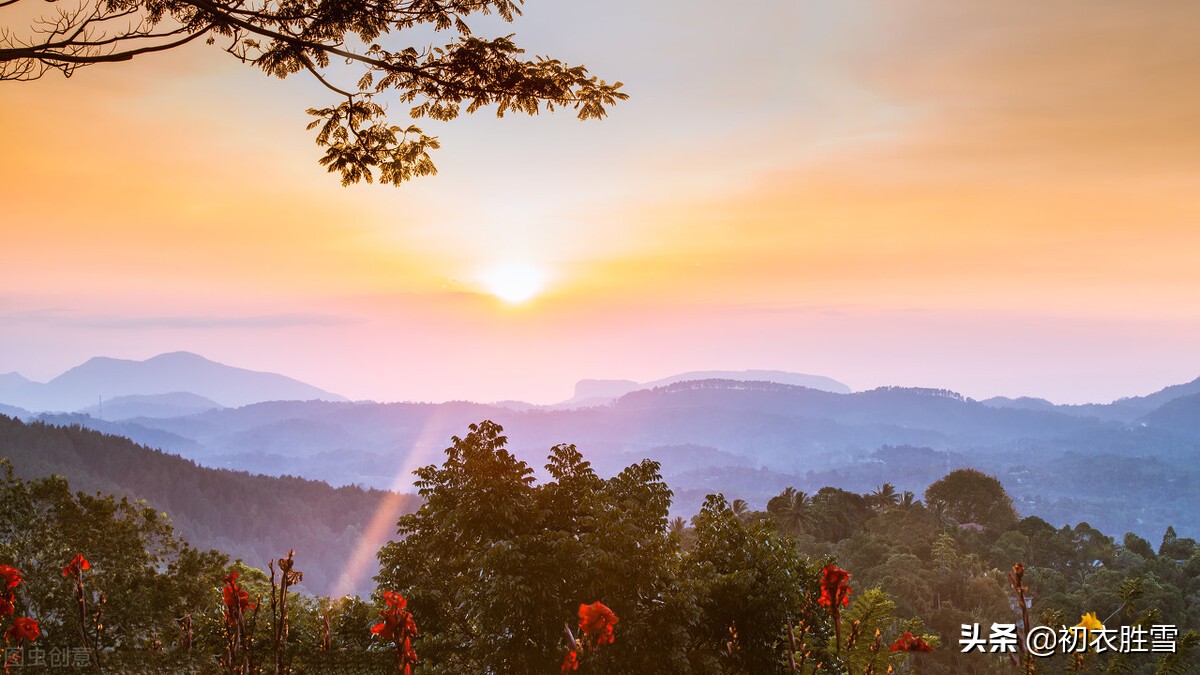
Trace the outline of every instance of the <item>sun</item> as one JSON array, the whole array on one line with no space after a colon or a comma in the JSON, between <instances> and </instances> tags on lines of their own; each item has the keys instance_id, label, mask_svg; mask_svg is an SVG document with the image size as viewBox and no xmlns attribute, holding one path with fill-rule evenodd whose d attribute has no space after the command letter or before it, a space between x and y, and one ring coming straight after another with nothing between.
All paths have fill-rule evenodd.
<instances>
[{"instance_id":1,"label":"sun","mask_svg":"<svg viewBox=\"0 0 1200 675\"><path fill-rule=\"evenodd\" d=\"M485 270L479 278L486 291L508 304L519 304L529 301L542 291L545 283L545 274L533 267L523 263L502 263Z\"/></svg>"}]
</instances>

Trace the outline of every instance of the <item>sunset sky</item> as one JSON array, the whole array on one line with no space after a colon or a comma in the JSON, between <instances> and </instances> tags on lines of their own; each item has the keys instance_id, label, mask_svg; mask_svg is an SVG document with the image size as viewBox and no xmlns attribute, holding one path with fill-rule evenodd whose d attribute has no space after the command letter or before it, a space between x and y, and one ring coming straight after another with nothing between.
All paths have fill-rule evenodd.
<instances>
[{"instance_id":1,"label":"sunset sky","mask_svg":"<svg viewBox=\"0 0 1200 675\"><path fill-rule=\"evenodd\" d=\"M766 368L827 375L857 390L892 384L951 388L971 397L1034 395L1069 404L1143 394L1200 374L1200 3L1096 0L1021 2L765 0L732 13L728 2L531 0L513 25L479 23L493 34L513 33L526 50L585 65L631 95L602 122L578 122L570 112L498 119L485 111L447 124L420 122L444 144L433 156L441 174L396 187L343 186L320 166L304 109L336 103L334 96L302 76L276 81L205 45L30 83L0 82L0 369L43 381L95 355L138 359L185 349L234 366L280 372L358 400L522 399L545 404L568 398L580 378L651 380L688 370Z\"/></svg>"}]
</instances>

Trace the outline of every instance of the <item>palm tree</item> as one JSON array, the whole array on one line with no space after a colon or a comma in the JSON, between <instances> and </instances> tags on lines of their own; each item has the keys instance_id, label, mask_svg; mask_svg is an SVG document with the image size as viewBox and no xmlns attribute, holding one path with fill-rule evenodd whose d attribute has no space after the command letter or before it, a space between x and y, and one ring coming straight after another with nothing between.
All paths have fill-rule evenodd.
<instances>
[{"instance_id":1,"label":"palm tree","mask_svg":"<svg viewBox=\"0 0 1200 675\"><path fill-rule=\"evenodd\" d=\"M671 537L682 538L683 534L687 527L687 521L682 517L675 517L669 524L668 532Z\"/></svg>"},{"instance_id":2,"label":"palm tree","mask_svg":"<svg viewBox=\"0 0 1200 675\"><path fill-rule=\"evenodd\" d=\"M956 523L951 516L949 506L944 500L936 500L927 501L926 506L927 511L936 524L943 526Z\"/></svg>"},{"instance_id":3,"label":"palm tree","mask_svg":"<svg viewBox=\"0 0 1200 675\"><path fill-rule=\"evenodd\" d=\"M788 487L776 498L769 503L768 509L776 519L780 527L784 532L795 535L800 534L812 521L812 500L805 492L799 491L792 487Z\"/></svg>"},{"instance_id":4,"label":"palm tree","mask_svg":"<svg viewBox=\"0 0 1200 675\"><path fill-rule=\"evenodd\" d=\"M792 531L798 534L812 525L814 519L813 500L806 492L798 491L788 506L786 517Z\"/></svg>"},{"instance_id":5,"label":"palm tree","mask_svg":"<svg viewBox=\"0 0 1200 675\"><path fill-rule=\"evenodd\" d=\"M904 491L899 503L899 508L906 510L913 508L920 504L915 498L913 491Z\"/></svg>"},{"instance_id":6,"label":"palm tree","mask_svg":"<svg viewBox=\"0 0 1200 675\"><path fill-rule=\"evenodd\" d=\"M900 504L901 500L900 494L896 492L895 486L890 483L886 482L870 495L871 500L879 510L884 511L890 510Z\"/></svg>"},{"instance_id":7,"label":"palm tree","mask_svg":"<svg viewBox=\"0 0 1200 675\"><path fill-rule=\"evenodd\" d=\"M748 503L743 499L738 498L733 501L731 505L732 512L738 520L745 521L750 513Z\"/></svg>"}]
</instances>

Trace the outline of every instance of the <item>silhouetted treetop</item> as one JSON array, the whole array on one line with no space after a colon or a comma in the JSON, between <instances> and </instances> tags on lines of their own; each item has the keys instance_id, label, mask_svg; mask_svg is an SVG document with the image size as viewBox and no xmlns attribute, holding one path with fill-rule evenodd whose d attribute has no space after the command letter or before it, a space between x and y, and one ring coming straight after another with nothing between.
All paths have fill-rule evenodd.
<instances>
[{"instance_id":1,"label":"silhouetted treetop","mask_svg":"<svg viewBox=\"0 0 1200 675\"><path fill-rule=\"evenodd\" d=\"M200 39L271 75L284 78L303 71L336 95L335 104L309 109L317 144L326 150L319 163L341 174L343 185L365 181L398 184L411 178L437 173L428 153L440 143L416 126L389 124L385 105L388 99L407 105L410 117L446 121L494 104L498 117L511 110L533 115L542 109L573 108L581 120L604 118L607 107L628 97L615 85L589 75L586 69L543 56L527 59L511 35L492 38L475 37L467 20L474 15L495 14L509 23L520 13L521 0L85 0L78 6L23 0L0 0L0 10L13 14L0 24L0 80L35 80L55 69L69 77L79 66L126 61L148 54L173 49ZM419 44L399 37L445 31L457 35L443 44ZM38 2L49 12L26 24L21 21L37 14L25 6Z\"/></svg>"}]
</instances>

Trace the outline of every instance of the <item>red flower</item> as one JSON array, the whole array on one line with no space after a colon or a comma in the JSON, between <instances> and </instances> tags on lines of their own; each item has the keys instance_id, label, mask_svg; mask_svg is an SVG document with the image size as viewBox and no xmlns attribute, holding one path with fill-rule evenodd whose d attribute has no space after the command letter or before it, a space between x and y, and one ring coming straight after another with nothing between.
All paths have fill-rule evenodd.
<instances>
[{"instance_id":1,"label":"red flower","mask_svg":"<svg viewBox=\"0 0 1200 675\"><path fill-rule=\"evenodd\" d=\"M73 577L78 575L81 570L86 570L90 569L90 563L81 553L77 553L70 563L66 566L62 568L62 573L64 577Z\"/></svg>"},{"instance_id":2,"label":"red flower","mask_svg":"<svg viewBox=\"0 0 1200 675\"><path fill-rule=\"evenodd\" d=\"M614 627L619 619L609 608L600 602L589 605L580 604L579 613L579 626L581 630L592 642L595 647L614 643Z\"/></svg>"},{"instance_id":3,"label":"red flower","mask_svg":"<svg viewBox=\"0 0 1200 675\"><path fill-rule=\"evenodd\" d=\"M398 593L389 591L383 593L385 604L393 610L404 610L407 605L406 599Z\"/></svg>"},{"instance_id":4,"label":"red flower","mask_svg":"<svg viewBox=\"0 0 1200 675\"><path fill-rule=\"evenodd\" d=\"M579 667L577 651L571 650L564 657L561 668L561 673L567 673L573 671L577 671Z\"/></svg>"},{"instance_id":5,"label":"red flower","mask_svg":"<svg viewBox=\"0 0 1200 675\"><path fill-rule=\"evenodd\" d=\"M399 650L400 654L400 661L404 666L406 675L410 673L412 665L415 665L418 661L417 655L411 646L411 642L409 637L405 637L402 645ZM415 623L413 629L415 634Z\"/></svg>"},{"instance_id":6,"label":"red flower","mask_svg":"<svg viewBox=\"0 0 1200 675\"><path fill-rule=\"evenodd\" d=\"M248 592L236 586L226 586L223 590L223 598L225 605L232 610L237 609L245 610L251 608Z\"/></svg>"},{"instance_id":7,"label":"red flower","mask_svg":"<svg viewBox=\"0 0 1200 675\"><path fill-rule=\"evenodd\" d=\"M0 608L0 617L13 615L15 611L13 590L21 584L23 580L22 572L8 565L0 565Z\"/></svg>"},{"instance_id":8,"label":"red flower","mask_svg":"<svg viewBox=\"0 0 1200 675\"><path fill-rule=\"evenodd\" d=\"M406 610L407 602L405 598L396 592L384 591L384 600L387 608L379 613L384 620L372 627L371 632L389 640L404 640L406 650L411 651L409 640L417 635L417 629L411 613ZM415 652L412 660L415 664Z\"/></svg>"},{"instance_id":9,"label":"red flower","mask_svg":"<svg viewBox=\"0 0 1200 675\"><path fill-rule=\"evenodd\" d=\"M23 579L22 572L8 565L0 565L0 577L3 577L4 588L0 590L10 590L19 586Z\"/></svg>"},{"instance_id":10,"label":"red flower","mask_svg":"<svg viewBox=\"0 0 1200 675\"><path fill-rule=\"evenodd\" d=\"M821 594L819 600L820 605L832 608L837 605L849 606L849 598L851 590L848 584L850 573L831 564L823 567L823 577L821 583Z\"/></svg>"},{"instance_id":11,"label":"red flower","mask_svg":"<svg viewBox=\"0 0 1200 675\"><path fill-rule=\"evenodd\" d=\"M920 637L915 637L910 632L906 632L891 646L889 651L926 652L931 652L935 650L929 645Z\"/></svg>"},{"instance_id":12,"label":"red flower","mask_svg":"<svg viewBox=\"0 0 1200 675\"><path fill-rule=\"evenodd\" d=\"M256 603L249 601L249 593L238 586L237 581L239 573L234 571L224 579L226 585L222 590L223 602L226 608L227 623L232 624L239 613L243 613L247 610L256 608Z\"/></svg>"},{"instance_id":13,"label":"red flower","mask_svg":"<svg viewBox=\"0 0 1200 675\"><path fill-rule=\"evenodd\" d=\"M386 640L395 641L395 649L399 665L404 675L411 675L411 667L417 664L418 658L411 645L411 639L417 636L417 628L411 613L406 610L407 600L397 592L385 591L383 597L386 608L379 613L383 620L371 628L371 632Z\"/></svg>"},{"instance_id":14,"label":"red flower","mask_svg":"<svg viewBox=\"0 0 1200 675\"><path fill-rule=\"evenodd\" d=\"M6 640L14 640L18 642L36 640L40 635L40 629L37 621L33 619L25 617L20 617L15 620L12 626L9 627L5 634Z\"/></svg>"}]
</instances>

